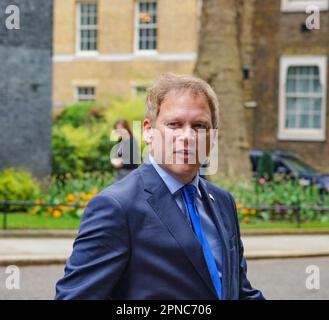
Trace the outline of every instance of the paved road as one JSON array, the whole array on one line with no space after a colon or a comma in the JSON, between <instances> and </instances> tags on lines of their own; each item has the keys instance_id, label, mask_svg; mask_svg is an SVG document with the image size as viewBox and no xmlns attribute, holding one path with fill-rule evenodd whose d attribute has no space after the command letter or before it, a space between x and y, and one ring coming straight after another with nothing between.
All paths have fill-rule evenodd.
<instances>
[{"instance_id":1,"label":"paved road","mask_svg":"<svg viewBox=\"0 0 329 320\"><path fill-rule=\"evenodd\" d=\"M329 256L329 235L303 235L273 236L244 236L243 239L245 247L245 254L247 258L273 258L294 257L317 256ZM64 263L72 250L73 238L0 238L0 265L18 264L23 265L25 261L33 265L42 262L47 265L54 263Z\"/></svg>"},{"instance_id":2,"label":"paved road","mask_svg":"<svg viewBox=\"0 0 329 320\"><path fill-rule=\"evenodd\" d=\"M322 258L285 259L261 260L253 260L248 262L248 272L250 280L254 286L262 290L265 296L269 299L329 299L329 257ZM55 282L61 277L63 270L63 266L59 265L52 265L48 266L40 266L20 267L20 282L21 286L20 290L9 290L5 288L6 278L9 275L5 273L5 267L0 267L0 299L53 299ZM320 289L316 290L307 290L305 283L306 279L309 274L306 274L306 268L311 265L315 265L319 267L320 275Z\"/></svg>"}]
</instances>

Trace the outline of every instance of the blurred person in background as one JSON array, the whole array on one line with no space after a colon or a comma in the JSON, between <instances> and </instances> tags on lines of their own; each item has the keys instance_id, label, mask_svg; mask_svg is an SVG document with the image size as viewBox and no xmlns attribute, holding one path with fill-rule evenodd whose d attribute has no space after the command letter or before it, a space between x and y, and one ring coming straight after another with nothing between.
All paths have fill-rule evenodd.
<instances>
[{"instance_id":1,"label":"blurred person in background","mask_svg":"<svg viewBox=\"0 0 329 320\"><path fill-rule=\"evenodd\" d=\"M132 133L129 125L127 120L123 119L118 119L114 125L114 129L119 137L117 149L117 157L111 159L111 163L113 168L117 170L117 181L122 179L132 171L138 167L139 159L138 144Z\"/></svg>"}]
</instances>

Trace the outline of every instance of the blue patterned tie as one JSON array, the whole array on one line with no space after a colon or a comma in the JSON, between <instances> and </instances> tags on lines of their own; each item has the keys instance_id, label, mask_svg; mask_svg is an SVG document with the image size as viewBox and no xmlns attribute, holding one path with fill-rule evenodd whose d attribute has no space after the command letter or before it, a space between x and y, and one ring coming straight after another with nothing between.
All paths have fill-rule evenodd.
<instances>
[{"instance_id":1,"label":"blue patterned tie","mask_svg":"<svg viewBox=\"0 0 329 320\"><path fill-rule=\"evenodd\" d=\"M194 231L201 245L203 250L203 254L207 264L210 275L218 296L218 299L221 300L222 298L222 288L221 279L220 279L215 261L205 234L203 230L199 213L196 206L195 202L197 191L196 187L192 184L188 184L182 188L189 215L191 220Z\"/></svg>"}]
</instances>

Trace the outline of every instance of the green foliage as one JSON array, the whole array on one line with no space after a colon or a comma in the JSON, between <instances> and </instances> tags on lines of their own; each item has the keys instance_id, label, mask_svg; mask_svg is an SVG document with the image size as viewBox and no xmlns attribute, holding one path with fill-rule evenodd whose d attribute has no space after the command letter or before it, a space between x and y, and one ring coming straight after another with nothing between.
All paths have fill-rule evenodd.
<instances>
[{"instance_id":1,"label":"green foliage","mask_svg":"<svg viewBox=\"0 0 329 320\"><path fill-rule=\"evenodd\" d=\"M122 118L126 119L129 123L132 128L133 121L141 121L144 119L145 105L145 99L140 98L140 97L129 99L124 98L120 97L113 97L110 101L109 105L105 112L105 119L109 126L113 127L114 123L118 118Z\"/></svg>"},{"instance_id":2,"label":"green foliage","mask_svg":"<svg viewBox=\"0 0 329 320\"><path fill-rule=\"evenodd\" d=\"M93 171L108 172L114 171L111 165L109 156L112 144L116 143L110 141L109 135L105 133L104 127L98 130L82 126L78 128L75 128L69 125L64 125L53 129L53 174L63 180L63 177L69 173L73 176L77 176L80 172L91 172Z\"/></svg>"},{"instance_id":3,"label":"green foliage","mask_svg":"<svg viewBox=\"0 0 329 320\"><path fill-rule=\"evenodd\" d=\"M96 123L103 120L104 118L101 108L97 107L92 103L77 103L70 106L65 107L61 113L57 115L55 119L55 123L62 125L70 125L74 127L78 127L82 125Z\"/></svg>"},{"instance_id":4,"label":"green foliage","mask_svg":"<svg viewBox=\"0 0 329 320\"><path fill-rule=\"evenodd\" d=\"M53 149L53 174L63 182L68 173L74 177L83 172L107 172L111 173L113 169L110 162L110 152L112 148L117 142L111 135L114 123L119 118L126 118L133 130L133 121L138 121L139 132L133 132L138 143L144 147L144 143L142 140L141 127L144 116L144 101L140 98L131 99L117 98L111 98L108 108L101 107L96 107L96 104L83 104L79 103L64 109L56 118L53 129L53 139L52 143Z\"/></svg>"},{"instance_id":5,"label":"green foliage","mask_svg":"<svg viewBox=\"0 0 329 320\"><path fill-rule=\"evenodd\" d=\"M40 216L57 218L71 216L69 217L80 218L84 212L84 208L90 200L93 197L100 191L111 184L113 181L113 175L106 172L102 173L96 172L89 172L85 173L81 173L74 177L68 173L64 182L53 176L47 187L38 200L39 205L33 208L30 208L32 214ZM61 205L48 207L40 204L43 203L55 203ZM75 204L82 207L77 207L63 204Z\"/></svg>"},{"instance_id":6,"label":"green foliage","mask_svg":"<svg viewBox=\"0 0 329 320\"><path fill-rule=\"evenodd\" d=\"M15 168L9 168L0 172L0 200L32 201L35 200L40 194L40 187L38 183L33 178L31 174L23 169ZM10 206L10 210L16 210L20 208L16 206Z\"/></svg>"},{"instance_id":7,"label":"green foliage","mask_svg":"<svg viewBox=\"0 0 329 320\"><path fill-rule=\"evenodd\" d=\"M65 136L64 132L55 128L53 131L52 140L52 173L57 177L63 179L66 173L70 172L74 174L75 173L81 171L83 168L83 161L78 156L75 151L75 146L71 142L69 138Z\"/></svg>"},{"instance_id":8,"label":"green foliage","mask_svg":"<svg viewBox=\"0 0 329 320\"><path fill-rule=\"evenodd\" d=\"M274 166L271 153L268 151L267 151L263 153L259 160L257 168L257 175L258 179L263 178L267 180L268 181L272 181L274 177Z\"/></svg>"},{"instance_id":9,"label":"green foliage","mask_svg":"<svg viewBox=\"0 0 329 320\"><path fill-rule=\"evenodd\" d=\"M317 186L305 186L297 180L293 181L288 181L284 180L278 176L274 176L274 181L266 181L258 185L254 182L218 181L215 184L230 191L233 195L237 205L240 220L249 222L264 221L292 221L296 222L298 213L296 210L285 208L262 211L256 208L271 206L282 206L287 207L292 206L301 208L299 214L302 222L315 221L326 221L329 216L329 212L322 211L315 208L320 207L329 207L329 195L321 195Z\"/></svg>"}]
</instances>

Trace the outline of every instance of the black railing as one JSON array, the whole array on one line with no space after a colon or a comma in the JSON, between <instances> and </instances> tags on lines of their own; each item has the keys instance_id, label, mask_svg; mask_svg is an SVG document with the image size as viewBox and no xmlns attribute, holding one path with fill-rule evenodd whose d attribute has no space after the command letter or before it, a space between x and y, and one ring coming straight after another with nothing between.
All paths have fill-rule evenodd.
<instances>
[{"instance_id":1,"label":"black railing","mask_svg":"<svg viewBox=\"0 0 329 320\"><path fill-rule=\"evenodd\" d=\"M248 207L244 207L244 209L248 209L249 211L254 210L258 212L269 212L281 214L284 212L285 214L289 212L289 211L294 213L296 222L297 224L297 228L300 228L302 222L302 218L301 213L304 210L315 212L325 213L329 212L329 207L325 206L311 205L306 206L284 205L274 205L270 206L262 206Z\"/></svg>"},{"instance_id":2,"label":"black railing","mask_svg":"<svg viewBox=\"0 0 329 320\"><path fill-rule=\"evenodd\" d=\"M256 210L256 212L266 212L271 211L272 213L276 213L292 211L295 216L295 220L299 229L302 223L301 210L308 210L317 212L325 213L329 212L329 207L325 206L303 206L281 205L275 205L273 206L261 206L247 207L243 207L243 209L252 210ZM8 229L7 218L9 214L15 214L16 211L10 212L10 206L20 206L24 208L29 207L34 207L38 206L47 207L57 207L61 206L79 208L85 207L77 203L59 203L43 202L21 201L6 200L2 200L0 203L0 208L2 207L4 209L0 209L0 213L3 212L3 220L2 225L4 230ZM21 211L18 213L22 213Z\"/></svg>"}]
</instances>

